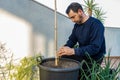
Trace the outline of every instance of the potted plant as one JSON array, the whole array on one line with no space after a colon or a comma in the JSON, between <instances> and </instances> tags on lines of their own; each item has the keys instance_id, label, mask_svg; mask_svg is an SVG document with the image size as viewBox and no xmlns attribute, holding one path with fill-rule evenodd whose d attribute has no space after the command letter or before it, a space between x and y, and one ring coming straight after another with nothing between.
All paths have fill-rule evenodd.
<instances>
[{"instance_id":1,"label":"potted plant","mask_svg":"<svg viewBox=\"0 0 120 80\"><path fill-rule=\"evenodd\" d=\"M55 62L55 58L46 58L48 59L43 59L42 62L37 66L39 66L39 70L40 74L39 73L40 77L40 80L78 80L78 76L80 65L78 61L73 60L64 58L60 58L59 61L58 65L56 67Z\"/></svg>"}]
</instances>

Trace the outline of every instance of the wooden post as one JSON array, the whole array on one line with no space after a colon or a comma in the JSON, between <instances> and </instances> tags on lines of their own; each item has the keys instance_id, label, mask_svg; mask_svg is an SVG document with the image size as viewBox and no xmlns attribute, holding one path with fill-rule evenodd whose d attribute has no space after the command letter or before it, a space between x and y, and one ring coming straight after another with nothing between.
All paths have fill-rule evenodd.
<instances>
[{"instance_id":1,"label":"wooden post","mask_svg":"<svg viewBox=\"0 0 120 80\"><path fill-rule=\"evenodd\" d=\"M55 47L54 45L55 49L55 66L58 66L58 61L57 48L57 7L56 3L57 5L56 0L54 0L55 8L55 12L54 10L55 14L54 17L55 17L54 21L55 19L54 30L54 43Z\"/></svg>"}]
</instances>

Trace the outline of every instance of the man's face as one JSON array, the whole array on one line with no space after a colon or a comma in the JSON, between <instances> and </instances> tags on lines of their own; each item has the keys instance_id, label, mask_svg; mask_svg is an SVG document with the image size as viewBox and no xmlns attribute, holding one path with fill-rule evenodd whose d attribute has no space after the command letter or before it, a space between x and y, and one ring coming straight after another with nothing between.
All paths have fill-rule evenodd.
<instances>
[{"instance_id":1,"label":"man's face","mask_svg":"<svg viewBox=\"0 0 120 80\"><path fill-rule=\"evenodd\" d=\"M68 16L74 23L81 24L82 20L82 11L80 10L77 11L79 12L75 12L71 10L70 11L68 14Z\"/></svg>"}]
</instances>

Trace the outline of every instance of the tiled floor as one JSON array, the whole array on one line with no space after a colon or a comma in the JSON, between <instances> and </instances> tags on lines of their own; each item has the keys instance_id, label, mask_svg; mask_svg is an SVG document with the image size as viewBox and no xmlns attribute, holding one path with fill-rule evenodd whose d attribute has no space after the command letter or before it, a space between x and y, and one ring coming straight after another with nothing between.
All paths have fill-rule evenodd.
<instances>
[{"instance_id":1,"label":"tiled floor","mask_svg":"<svg viewBox=\"0 0 120 80\"><path fill-rule=\"evenodd\" d=\"M105 62L108 62L109 59L111 66L111 68L117 69L116 68L120 63L120 56L118 57L108 57L110 58L106 57L105 57L103 61L101 66L105 67L103 66L105 66Z\"/></svg>"},{"instance_id":2,"label":"tiled floor","mask_svg":"<svg viewBox=\"0 0 120 80\"><path fill-rule=\"evenodd\" d=\"M119 66L117 65L120 65L120 56L116 56L118 57L110 57L109 56L109 60L108 57L106 57L103 61L101 65L103 67L105 67L105 61L108 62L108 60L110 61L110 67L111 69L115 69ZM118 75L119 76L119 80L120 80L120 71Z\"/></svg>"}]
</instances>

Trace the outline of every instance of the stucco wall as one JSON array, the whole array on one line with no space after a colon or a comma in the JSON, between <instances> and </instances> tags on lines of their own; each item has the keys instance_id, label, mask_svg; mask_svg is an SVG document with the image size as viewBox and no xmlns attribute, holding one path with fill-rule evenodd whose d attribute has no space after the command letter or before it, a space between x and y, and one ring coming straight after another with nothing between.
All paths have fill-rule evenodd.
<instances>
[{"instance_id":1,"label":"stucco wall","mask_svg":"<svg viewBox=\"0 0 120 80\"><path fill-rule=\"evenodd\" d=\"M115 28L110 27L106 27L105 29L105 33L106 45L107 54L105 55L107 56L110 50L110 55L113 56L120 56L120 28L117 28L113 27Z\"/></svg>"},{"instance_id":2,"label":"stucco wall","mask_svg":"<svg viewBox=\"0 0 120 80\"><path fill-rule=\"evenodd\" d=\"M26 22L31 26L32 26L30 34L31 35L29 39L31 43L30 44L30 49L31 49L29 54L31 55L35 55L37 53L41 53L43 56L48 57L53 57L54 55L54 11L42 5L32 1L33 0L0 0L0 10L7 12L7 13L15 16L20 19L24 20L24 22ZM67 39L67 37L70 33L72 28L73 28L73 23L66 17L58 13L57 15L58 29L58 48L64 44ZM12 45L19 45L19 42L16 43ZM11 28L13 27L9 27L9 30L15 30ZM16 36L11 36L11 38L13 38ZM21 40L21 41L25 39L20 38ZM10 37L7 35L5 36L8 36L8 40ZM23 43L21 43L21 48L22 46ZM1 14L4 14L4 12L2 13L1 11ZM27 54L29 53L25 53L23 54ZM17 35L17 32L16 34L13 35ZM5 34L4 32L3 36ZM6 42L6 43L10 44L7 42ZM21 33L23 32L22 30ZM15 39L14 41L16 41Z\"/></svg>"}]
</instances>

